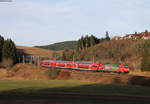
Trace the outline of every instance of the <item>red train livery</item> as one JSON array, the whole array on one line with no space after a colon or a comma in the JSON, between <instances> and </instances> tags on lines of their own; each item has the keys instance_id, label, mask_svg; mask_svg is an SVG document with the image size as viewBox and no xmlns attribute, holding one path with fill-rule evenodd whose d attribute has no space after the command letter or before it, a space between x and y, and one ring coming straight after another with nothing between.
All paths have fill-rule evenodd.
<instances>
[{"instance_id":1,"label":"red train livery","mask_svg":"<svg viewBox=\"0 0 150 104\"><path fill-rule=\"evenodd\" d=\"M61 61L47 60L43 60L41 63L42 66L50 67L63 68L67 68L77 70L87 71L86 70L92 71L96 71L109 72L115 72L128 73L129 71L129 67L126 65L122 64L118 65L110 64L105 64L94 62L95 63L89 62L79 62L65 61Z\"/></svg>"}]
</instances>

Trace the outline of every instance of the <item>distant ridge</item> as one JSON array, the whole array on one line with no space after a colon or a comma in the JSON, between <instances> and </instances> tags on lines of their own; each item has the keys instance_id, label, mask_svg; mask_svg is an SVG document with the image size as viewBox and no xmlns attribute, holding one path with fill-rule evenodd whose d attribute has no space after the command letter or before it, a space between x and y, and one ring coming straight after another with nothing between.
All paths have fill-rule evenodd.
<instances>
[{"instance_id":1,"label":"distant ridge","mask_svg":"<svg viewBox=\"0 0 150 104\"><path fill-rule=\"evenodd\" d=\"M34 46L37 48L41 48L51 50L57 51L61 50L70 49L76 49L77 47L77 41L63 41L65 42L60 42L48 45L42 46Z\"/></svg>"},{"instance_id":2,"label":"distant ridge","mask_svg":"<svg viewBox=\"0 0 150 104\"><path fill-rule=\"evenodd\" d=\"M37 55L43 57L53 57L53 55L54 51L52 51L44 49L37 48L24 46L17 46L17 50L19 54L23 54L24 53L29 55L33 55L36 56Z\"/></svg>"}]
</instances>

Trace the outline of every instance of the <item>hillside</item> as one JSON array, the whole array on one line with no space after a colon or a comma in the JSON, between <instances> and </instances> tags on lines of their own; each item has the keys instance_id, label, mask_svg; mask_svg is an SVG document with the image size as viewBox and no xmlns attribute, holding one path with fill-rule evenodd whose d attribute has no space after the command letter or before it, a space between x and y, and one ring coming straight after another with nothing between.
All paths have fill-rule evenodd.
<instances>
[{"instance_id":1,"label":"hillside","mask_svg":"<svg viewBox=\"0 0 150 104\"><path fill-rule=\"evenodd\" d=\"M58 50L72 49L76 49L77 47L77 41L63 41L65 42L61 42L48 45L42 46L36 46L34 47L41 48L51 50L60 51Z\"/></svg>"},{"instance_id":2,"label":"hillside","mask_svg":"<svg viewBox=\"0 0 150 104\"><path fill-rule=\"evenodd\" d=\"M51 57L57 52L53 51L52 51L44 49L31 47L21 46L17 46L18 51L21 52L28 54L35 55L39 55L43 57ZM60 53L59 51L58 53Z\"/></svg>"},{"instance_id":3,"label":"hillside","mask_svg":"<svg viewBox=\"0 0 150 104\"><path fill-rule=\"evenodd\" d=\"M141 59L141 53L143 44L145 40L113 40L109 40L111 41L106 41L91 47L90 48L74 52L75 51L64 51L65 56L63 57L68 58L65 60L69 60L69 58L74 56L75 60L76 61L80 60L89 61L93 61L93 57L94 59L94 61L102 62L103 63L120 64L128 64L132 71L133 70L140 71Z\"/></svg>"}]
</instances>

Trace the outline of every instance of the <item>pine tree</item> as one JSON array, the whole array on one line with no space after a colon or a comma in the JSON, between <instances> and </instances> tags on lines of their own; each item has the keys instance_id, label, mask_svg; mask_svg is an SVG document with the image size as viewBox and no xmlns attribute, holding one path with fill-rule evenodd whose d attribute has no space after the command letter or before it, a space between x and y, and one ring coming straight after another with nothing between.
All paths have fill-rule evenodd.
<instances>
[{"instance_id":1,"label":"pine tree","mask_svg":"<svg viewBox=\"0 0 150 104\"><path fill-rule=\"evenodd\" d=\"M94 46L96 44L96 40L94 36L92 34L90 37L90 46Z\"/></svg>"},{"instance_id":2,"label":"pine tree","mask_svg":"<svg viewBox=\"0 0 150 104\"><path fill-rule=\"evenodd\" d=\"M89 46L89 36L87 34L85 38L84 37L85 43L85 48L87 49Z\"/></svg>"},{"instance_id":3,"label":"pine tree","mask_svg":"<svg viewBox=\"0 0 150 104\"><path fill-rule=\"evenodd\" d=\"M81 39L79 39L77 43L77 46L78 50L81 50Z\"/></svg>"},{"instance_id":4,"label":"pine tree","mask_svg":"<svg viewBox=\"0 0 150 104\"><path fill-rule=\"evenodd\" d=\"M2 52L4 41L4 39L1 35L0 38L0 63L2 60Z\"/></svg>"},{"instance_id":5,"label":"pine tree","mask_svg":"<svg viewBox=\"0 0 150 104\"><path fill-rule=\"evenodd\" d=\"M106 40L110 40L109 34L110 33L106 32Z\"/></svg>"},{"instance_id":6,"label":"pine tree","mask_svg":"<svg viewBox=\"0 0 150 104\"><path fill-rule=\"evenodd\" d=\"M87 41L88 41L87 44L88 42L88 47L90 47L90 37L89 35Z\"/></svg>"},{"instance_id":7,"label":"pine tree","mask_svg":"<svg viewBox=\"0 0 150 104\"><path fill-rule=\"evenodd\" d=\"M99 43L99 39L98 38L94 36L95 43L98 44Z\"/></svg>"},{"instance_id":8,"label":"pine tree","mask_svg":"<svg viewBox=\"0 0 150 104\"><path fill-rule=\"evenodd\" d=\"M2 51L2 59L5 67L15 65L13 64L17 63L17 51L15 50L17 50L15 45L13 41L10 39L8 39L4 41L4 43Z\"/></svg>"},{"instance_id":9,"label":"pine tree","mask_svg":"<svg viewBox=\"0 0 150 104\"><path fill-rule=\"evenodd\" d=\"M148 30L146 28L145 33L148 33Z\"/></svg>"},{"instance_id":10,"label":"pine tree","mask_svg":"<svg viewBox=\"0 0 150 104\"><path fill-rule=\"evenodd\" d=\"M99 43L99 39L93 35L90 36L86 35L85 37L83 36L79 39L77 45L78 43L77 47L78 45L78 50L86 49Z\"/></svg>"},{"instance_id":11,"label":"pine tree","mask_svg":"<svg viewBox=\"0 0 150 104\"><path fill-rule=\"evenodd\" d=\"M81 38L81 49L84 49L85 47L85 41L83 35Z\"/></svg>"},{"instance_id":12,"label":"pine tree","mask_svg":"<svg viewBox=\"0 0 150 104\"><path fill-rule=\"evenodd\" d=\"M135 35L137 35L137 32L135 32Z\"/></svg>"}]
</instances>

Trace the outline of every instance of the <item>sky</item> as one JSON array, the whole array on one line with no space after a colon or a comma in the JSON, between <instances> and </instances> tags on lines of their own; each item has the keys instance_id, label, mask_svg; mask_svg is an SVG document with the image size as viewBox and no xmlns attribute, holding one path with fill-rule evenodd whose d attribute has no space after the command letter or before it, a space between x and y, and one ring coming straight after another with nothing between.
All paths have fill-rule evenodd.
<instances>
[{"instance_id":1,"label":"sky","mask_svg":"<svg viewBox=\"0 0 150 104\"><path fill-rule=\"evenodd\" d=\"M54 43L59 42L73 40L77 40L83 35L89 34L93 34L100 38L105 36L105 32L108 31L111 37L118 36L122 36L126 34L145 31L146 29L150 30L150 0L12 0L12 2L0 2L0 34L6 38L11 38L17 45L30 46L45 45Z\"/></svg>"}]
</instances>

